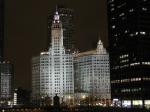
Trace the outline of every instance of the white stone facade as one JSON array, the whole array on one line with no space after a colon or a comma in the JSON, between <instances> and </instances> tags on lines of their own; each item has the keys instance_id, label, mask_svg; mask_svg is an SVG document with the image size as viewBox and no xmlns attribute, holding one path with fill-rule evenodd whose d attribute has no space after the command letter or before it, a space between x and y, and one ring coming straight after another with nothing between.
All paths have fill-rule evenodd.
<instances>
[{"instance_id":1,"label":"white stone facade","mask_svg":"<svg viewBox=\"0 0 150 112\"><path fill-rule=\"evenodd\" d=\"M69 96L69 98L73 97L74 93L74 74L73 59L73 55L65 52L65 50L63 46L63 34L62 25L60 21L59 20L59 16L57 10L54 16L54 20L52 24L51 33L52 31L51 39L52 37L51 43L52 41L51 46L47 52L42 52L39 57L34 57L32 60L32 93L33 99L37 97L37 99L43 98L48 96L49 97L53 98L56 94L61 98L61 102L63 100L65 101Z\"/></svg>"},{"instance_id":2,"label":"white stone facade","mask_svg":"<svg viewBox=\"0 0 150 112\"><path fill-rule=\"evenodd\" d=\"M109 60L109 56L105 49L104 47L103 49L103 45L101 41L99 41L97 47L97 49L95 50L90 51L86 52L80 53L75 54L75 59L74 63L75 71L75 92L78 93L88 93L90 96L95 97L101 99L109 99L111 98L110 87L110 73Z\"/></svg>"}]
</instances>

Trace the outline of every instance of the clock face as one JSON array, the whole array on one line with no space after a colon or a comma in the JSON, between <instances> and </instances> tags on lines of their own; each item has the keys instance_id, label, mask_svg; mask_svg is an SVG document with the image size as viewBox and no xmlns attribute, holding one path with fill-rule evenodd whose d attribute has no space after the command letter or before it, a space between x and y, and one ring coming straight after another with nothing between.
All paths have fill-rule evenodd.
<instances>
[{"instance_id":1,"label":"clock face","mask_svg":"<svg viewBox=\"0 0 150 112\"><path fill-rule=\"evenodd\" d=\"M59 21L59 15L57 11L56 11L54 16L54 20L57 21Z\"/></svg>"},{"instance_id":2,"label":"clock face","mask_svg":"<svg viewBox=\"0 0 150 112\"><path fill-rule=\"evenodd\" d=\"M59 15L55 15L54 20L59 20Z\"/></svg>"}]
</instances>

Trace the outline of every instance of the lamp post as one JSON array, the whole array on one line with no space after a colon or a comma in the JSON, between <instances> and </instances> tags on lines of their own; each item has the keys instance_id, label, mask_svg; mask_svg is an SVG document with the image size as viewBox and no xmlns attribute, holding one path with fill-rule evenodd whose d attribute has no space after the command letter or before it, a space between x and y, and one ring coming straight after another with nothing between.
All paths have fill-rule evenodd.
<instances>
[{"instance_id":1,"label":"lamp post","mask_svg":"<svg viewBox=\"0 0 150 112\"><path fill-rule=\"evenodd\" d=\"M70 94L68 98L69 100L69 107L70 105L71 95L70 97Z\"/></svg>"},{"instance_id":2,"label":"lamp post","mask_svg":"<svg viewBox=\"0 0 150 112\"><path fill-rule=\"evenodd\" d=\"M86 97L85 95L82 95L82 100L84 105L85 103L85 101L84 101Z\"/></svg>"}]
</instances>

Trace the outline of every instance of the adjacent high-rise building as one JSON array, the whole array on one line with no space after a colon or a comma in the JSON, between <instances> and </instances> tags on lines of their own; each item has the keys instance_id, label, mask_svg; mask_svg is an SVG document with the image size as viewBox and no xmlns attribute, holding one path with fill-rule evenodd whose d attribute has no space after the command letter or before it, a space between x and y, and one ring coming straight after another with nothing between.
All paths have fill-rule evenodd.
<instances>
[{"instance_id":1,"label":"adjacent high-rise building","mask_svg":"<svg viewBox=\"0 0 150 112\"><path fill-rule=\"evenodd\" d=\"M36 99L47 98L48 96L52 100L55 95L57 94L60 98L61 100L59 101L63 102L63 101L68 103L67 100L69 100L73 98L74 92L74 74L73 59L73 55L66 52L63 46L63 32L62 23L59 16L58 11L56 11L54 17L51 27L51 46L47 52L42 52L39 56L32 58L32 96L33 100Z\"/></svg>"},{"instance_id":2,"label":"adjacent high-rise building","mask_svg":"<svg viewBox=\"0 0 150 112\"><path fill-rule=\"evenodd\" d=\"M73 21L74 17L73 19L74 12L73 10L69 8L65 8L64 6L58 6L57 9L60 16L60 21L62 22L63 34L63 44L64 48L68 51L69 49L69 51L74 49L74 45L73 32ZM52 17L51 13L48 17L48 38L51 38L51 26L50 26L53 20Z\"/></svg>"},{"instance_id":3,"label":"adjacent high-rise building","mask_svg":"<svg viewBox=\"0 0 150 112\"><path fill-rule=\"evenodd\" d=\"M9 102L12 100L13 88L13 65L4 61L4 20L5 16L4 11L4 0L0 0L0 106L1 108L4 104L6 106L8 103Z\"/></svg>"},{"instance_id":4,"label":"adjacent high-rise building","mask_svg":"<svg viewBox=\"0 0 150 112\"><path fill-rule=\"evenodd\" d=\"M0 62L0 106L9 104L10 100L11 102L13 98L13 65L7 62Z\"/></svg>"},{"instance_id":5,"label":"adjacent high-rise building","mask_svg":"<svg viewBox=\"0 0 150 112\"><path fill-rule=\"evenodd\" d=\"M20 105L18 106L29 105L30 103L30 91L25 90L21 88L18 88L14 90L13 99L13 105L15 106Z\"/></svg>"},{"instance_id":6,"label":"adjacent high-rise building","mask_svg":"<svg viewBox=\"0 0 150 112\"><path fill-rule=\"evenodd\" d=\"M1 62L3 57L3 53L4 47L3 49L4 45L4 0L0 0L0 60Z\"/></svg>"},{"instance_id":7,"label":"adjacent high-rise building","mask_svg":"<svg viewBox=\"0 0 150 112\"><path fill-rule=\"evenodd\" d=\"M150 20L149 22L150 14L150 1L148 0L107 0L108 8L108 28L109 36L108 34L109 40L110 60L111 76L111 90L112 98L116 100L114 101L121 104L121 106L128 107L134 106L139 107L150 107L150 94L149 96L150 90L149 86L150 84L150 30Z\"/></svg>"},{"instance_id":8,"label":"adjacent high-rise building","mask_svg":"<svg viewBox=\"0 0 150 112\"><path fill-rule=\"evenodd\" d=\"M100 100L98 101L105 100L106 102L106 99L109 100L111 99L110 88L110 76L109 59L109 54L107 53L105 48L104 48L102 43L100 39L97 45L97 49L95 50L79 53L75 54L74 64L75 72L75 93L79 94L80 92L82 96L77 95L77 100L80 96L82 101L82 97L84 98L84 96L88 97L90 101L88 102L91 103L96 104L96 100L94 99ZM76 103L79 103L80 101L79 102Z\"/></svg>"}]
</instances>

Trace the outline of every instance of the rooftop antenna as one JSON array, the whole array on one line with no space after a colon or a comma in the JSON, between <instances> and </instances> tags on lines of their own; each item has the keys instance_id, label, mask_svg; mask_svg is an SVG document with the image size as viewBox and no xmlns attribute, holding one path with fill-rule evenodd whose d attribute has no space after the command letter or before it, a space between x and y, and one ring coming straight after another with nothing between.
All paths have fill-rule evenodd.
<instances>
[{"instance_id":1,"label":"rooftop antenna","mask_svg":"<svg viewBox=\"0 0 150 112\"><path fill-rule=\"evenodd\" d=\"M58 5L56 5L56 13L58 10Z\"/></svg>"}]
</instances>

